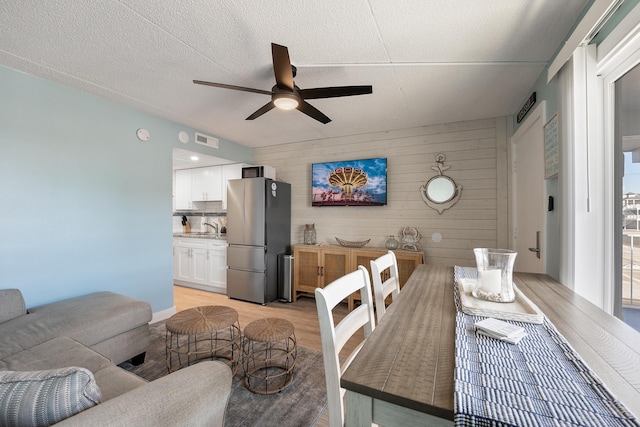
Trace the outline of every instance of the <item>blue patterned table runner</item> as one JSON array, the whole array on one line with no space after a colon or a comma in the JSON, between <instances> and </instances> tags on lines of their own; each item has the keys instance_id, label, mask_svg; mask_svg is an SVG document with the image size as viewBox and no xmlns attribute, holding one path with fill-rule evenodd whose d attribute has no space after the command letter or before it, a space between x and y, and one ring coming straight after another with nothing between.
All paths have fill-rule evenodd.
<instances>
[{"instance_id":1,"label":"blue patterned table runner","mask_svg":"<svg viewBox=\"0 0 640 427\"><path fill-rule=\"evenodd\" d=\"M591 426L595 427L624 426L640 426L640 422L615 398L546 317L542 324L509 321L524 328L528 334L519 344L514 345L475 333L474 323L485 318L464 314L461 309L457 282L461 278L476 278L476 268L456 266L454 270L455 279L456 327L454 421L456 426Z\"/></svg>"}]
</instances>

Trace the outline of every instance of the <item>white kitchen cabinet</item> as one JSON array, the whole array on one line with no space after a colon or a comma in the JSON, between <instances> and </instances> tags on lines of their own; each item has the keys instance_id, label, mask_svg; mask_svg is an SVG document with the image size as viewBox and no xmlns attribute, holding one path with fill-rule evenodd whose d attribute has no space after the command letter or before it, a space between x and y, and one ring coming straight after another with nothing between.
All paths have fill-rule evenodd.
<instances>
[{"instance_id":1,"label":"white kitchen cabinet","mask_svg":"<svg viewBox=\"0 0 640 427\"><path fill-rule=\"evenodd\" d=\"M208 249L199 249L193 248L191 254L192 278L192 282L205 285L208 284Z\"/></svg>"},{"instance_id":2,"label":"white kitchen cabinet","mask_svg":"<svg viewBox=\"0 0 640 427\"><path fill-rule=\"evenodd\" d=\"M189 281L191 278L190 255L191 248L177 246L174 244L173 252L174 256L174 279L178 280L182 280Z\"/></svg>"},{"instance_id":3,"label":"white kitchen cabinet","mask_svg":"<svg viewBox=\"0 0 640 427\"><path fill-rule=\"evenodd\" d=\"M215 239L183 238L174 238L174 283L180 285L226 294L226 272L227 268L226 257L227 242L223 240Z\"/></svg>"},{"instance_id":4,"label":"white kitchen cabinet","mask_svg":"<svg viewBox=\"0 0 640 427\"><path fill-rule=\"evenodd\" d=\"M205 239L200 239L182 238L180 239L174 239L174 279L184 281L206 285L207 283L207 243Z\"/></svg>"},{"instance_id":5,"label":"white kitchen cabinet","mask_svg":"<svg viewBox=\"0 0 640 427\"><path fill-rule=\"evenodd\" d=\"M174 266L174 278L178 280L187 281L197 283L206 284L206 258L207 254L206 249L201 249L186 247L174 246L174 255L175 259Z\"/></svg>"},{"instance_id":6,"label":"white kitchen cabinet","mask_svg":"<svg viewBox=\"0 0 640 427\"><path fill-rule=\"evenodd\" d=\"M242 178L242 168L249 165L241 163L234 164L226 165L222 166L222 208L226 210L227 208L227 183L229 180L240 179Z\"/></svg>"},{"instance_id":7,"label":"white kitchen cabinet","mask_svg":"<svg viewBox=\"0 0 640 427\"><path fill-rule=\"evenodd\" d=\"M226 293L227 271L227 245L226 241L220 240L211 240L208 242L207 255L208 259L207 261L208 271L207 284L222 291L222 293Z\"/></svg>"},{"instance_id":8,"label":"white kitchen cabinet","mask_svg":"<svg viewBox=\"0 0 640 427\"><path fill-rule=\"evenodd\" d=\"M192 169L192 180L191 197L193 201L218 201L222 200L222 166L211 166L213 167L208 167Z\"/></svg>"},{"instance_id":9,"label":"white kitchen cabinet","mask_svg":"<svg viewBox=\"0 0 640 427\"><path fill-rule=\"evenodd\" d=\"M242 163L228 165L189 169L179 170L175 172L174 204L174 210L186 210L197 209L193 202L208 201L222 201L222 209L227 209L227 181L242 178L242 168L249 165Z\"/></svg>"},{"instance_id":10,"label":"white kitchen cabinet","mask_svg":"<svg viewBox=\"0 0 640 427\"><path fill-rule=\"evenodd\" d=\"M192 169L175 170L175 194L174 198L176 210L186 210L193 209L192 194Z\"/></svg>"}]
</instances>

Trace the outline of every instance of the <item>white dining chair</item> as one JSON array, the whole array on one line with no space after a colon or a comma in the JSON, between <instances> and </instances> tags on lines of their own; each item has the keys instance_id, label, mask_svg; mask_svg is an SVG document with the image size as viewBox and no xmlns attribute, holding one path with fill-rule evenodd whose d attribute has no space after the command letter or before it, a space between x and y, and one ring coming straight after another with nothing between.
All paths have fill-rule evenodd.
<instances>
[{"instance_id":1,"label":"white dining chair","mask_svg":"<svg viewBox=\"0 0 640 427\"><path fill-rule=\"evenodd\" d=\"M375 300L376 318L379 324L386 311L385 300L388 295L392 294L392 301L396 299L399 295L400 287L397 262L395 255L392 251L388 251L388 253L374 260L370 261ZM382 277L383 272L389 268L389 277L384 281Z\"/></svg>"},{"instance_id":2,"label":"white dining chair","mask_svg":"<svg viewBox=\"0 0 640 427\"><path fill-rule=\"evenodd\" d=\"M375 327L371 290L368 272L364 266L359 266L357 270L339 278L323 288L316 288L315 293L319 322L328 399L329 423L331 427L344 426L344 411L343 398L345 390L340 387L340 379L342 374L360 350ZM333 309L348 296L357 291L361 293L362 304L346 315L338 324L334 324ZM364 339L341 365L340 361L340 352L348 340L362 328L364 329Z\"/></svg>"}]
</instances>

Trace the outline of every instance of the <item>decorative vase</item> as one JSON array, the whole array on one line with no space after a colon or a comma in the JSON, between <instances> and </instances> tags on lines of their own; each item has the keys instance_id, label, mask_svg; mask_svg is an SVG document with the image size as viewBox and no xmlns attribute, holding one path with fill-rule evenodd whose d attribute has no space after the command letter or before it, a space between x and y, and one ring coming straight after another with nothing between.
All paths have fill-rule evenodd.
<instances>
[{"instance_id":1,"label":"decorative vase","mask_svg":"<svg viewBox=\"0 0 640 427\"><path fill-rule=\"evenodd\" d=\"M472 295L477 298L497 302L513 302L515 299L515 294L513 286L512 277L513 267L517 252L503 249L475 248L474 253L476 260L478 277Z\"/></svg>"},{"instance_id":2,"label":"decorative vase","mask_svg":"<svg viewBox=\"0 0 640 427\"><path fill-rule=\"evenodd\" d=\"M390 235L386 242L386 248L390 250L394 250L398 248L399 244L399 243L395 238L393 235Z\"/></svg>"},{"instance_id":3,"label":"decorative vase","mask_svg":"<svg viewBox=\"0 0 640 427\"><path fill-rule=\"evenodd\" d=\"M304 237L304 244L311 245L317 244L316 243L316 235L315 224L305 224Z\"/></svg>"}]
</instances>

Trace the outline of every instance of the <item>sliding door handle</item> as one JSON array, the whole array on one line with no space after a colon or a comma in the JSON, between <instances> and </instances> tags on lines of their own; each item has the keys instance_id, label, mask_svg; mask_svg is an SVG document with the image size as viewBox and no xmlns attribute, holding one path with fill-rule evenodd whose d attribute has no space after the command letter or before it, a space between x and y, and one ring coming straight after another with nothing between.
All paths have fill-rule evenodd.
<instances>
[{"instance_id":1,"label":"sliding door handle","mask_svg":"<svg viewBox=\"0 0 640 427\"><path fill-rule=\"evenodd\" d=\"M540 253L540 231L537 231L536 234L536 247L534 248L528 248L530 252L535 252L538 259L540 259L541 258Z\"/></svg>"}]
</instances>

